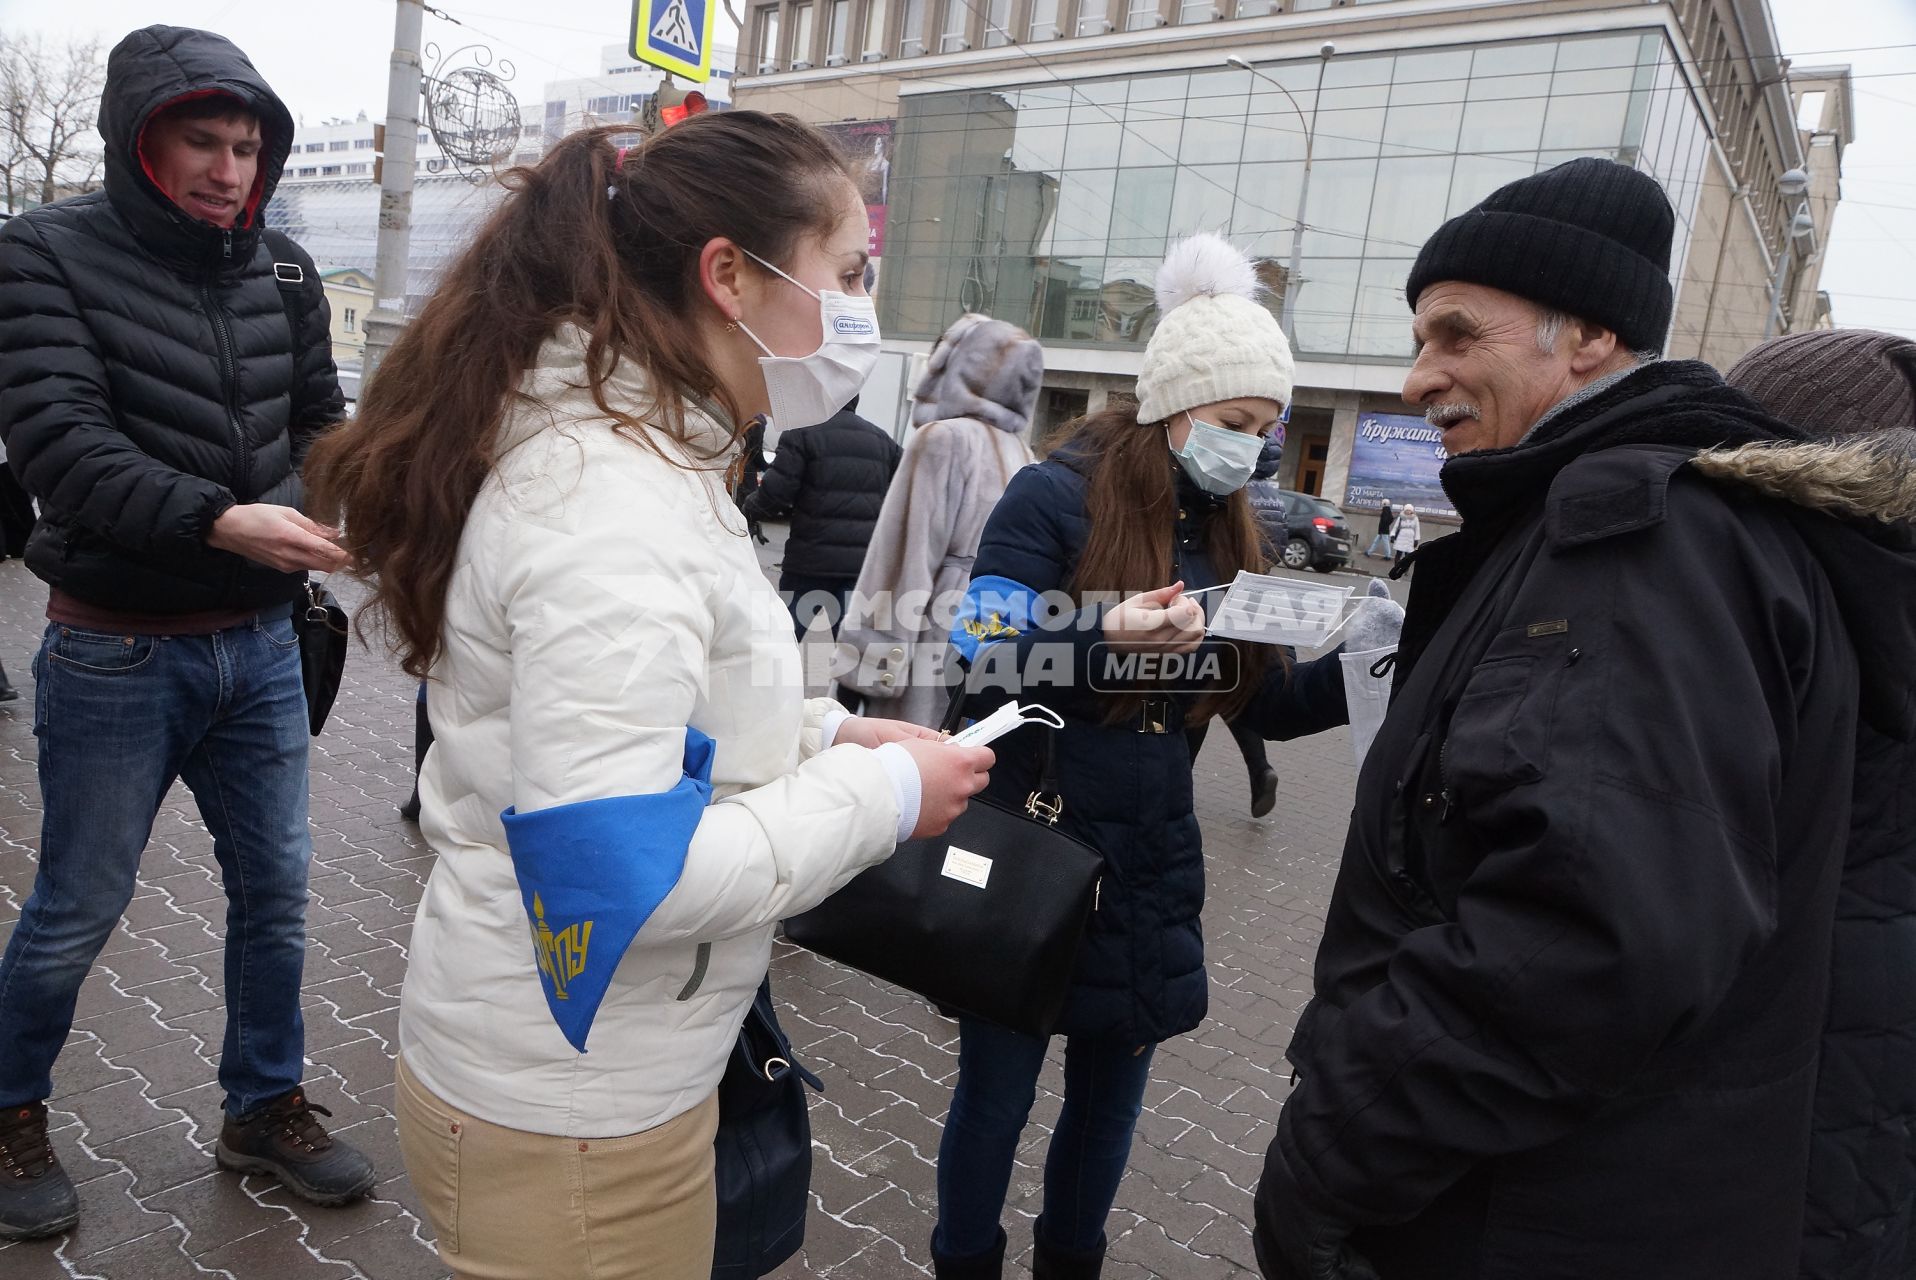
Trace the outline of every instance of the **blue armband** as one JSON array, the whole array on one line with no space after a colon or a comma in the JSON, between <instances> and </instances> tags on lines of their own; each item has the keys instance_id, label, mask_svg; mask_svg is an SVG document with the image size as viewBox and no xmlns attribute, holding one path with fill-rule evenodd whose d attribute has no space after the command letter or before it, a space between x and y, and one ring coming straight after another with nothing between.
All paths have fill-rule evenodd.
<instances>
[{"instance_id":1,"label":"blue armband","mask_svg":"<svg viewBox=\"0 0 1916 1280\"><path fill-rule=\"evenodd\" d=\"M564 1037L580 1052L615 971L638 932L682 877L689 845L711 796L712 739L690 727L686 728L682 779L668 792L583 801L522 814L509 807L502 814L510 854L530 926L534 956L549 1008Z\"/></svg>"}]
</instances>

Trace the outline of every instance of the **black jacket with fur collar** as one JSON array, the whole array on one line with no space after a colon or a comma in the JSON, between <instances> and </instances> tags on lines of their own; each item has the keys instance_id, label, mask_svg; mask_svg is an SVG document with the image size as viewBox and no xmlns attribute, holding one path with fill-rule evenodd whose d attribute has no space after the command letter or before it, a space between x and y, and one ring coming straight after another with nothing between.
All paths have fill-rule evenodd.
<instances>
[{"instance_id":1,"label":"black jacket with fur collar","mask_svg":"<svg viewBox=\"0 0 1916 1280\"><path fill-rule=\"evenodd\" d=\"M1348 1237L1385 1280L1531 1280L1545 1276L1773 1280L1796 1276L1838 905L1850 842L1860 723L1906 745L1916 730L1916 553L1895 529L1866 528L1707 477L1693 464L1700 449L1805 443L1698 363L1651 364L1557 418L1524 446L1455 458L1443 474L1464 526L1419 552L1393 706L1360 775L1353 820L1317 961L1314 998L1288 1052L1298 1074L1257 1197L1261 1255L1293 1258L1299 1220Z\"/></svg>"}]
</instances>

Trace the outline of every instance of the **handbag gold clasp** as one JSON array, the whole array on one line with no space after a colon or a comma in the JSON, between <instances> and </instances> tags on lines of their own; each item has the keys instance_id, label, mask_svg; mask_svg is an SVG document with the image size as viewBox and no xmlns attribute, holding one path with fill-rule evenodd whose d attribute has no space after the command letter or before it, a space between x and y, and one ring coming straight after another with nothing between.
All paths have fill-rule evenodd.
<instances>
[{"instance_id":1,"label":"handbag gold clasp","mask_svg":"<svg viewBox=\"0 0 1916 1280\"><path fill-rule=\"evenodd\" d=\"M1062 812L1063 803L1061 794L1053 796L1049 801L1041 798L1040 793L1033 791L1028 797L1026 805L1027 814L1032 818L1043 821L1048 825L1055 826Z\"/></svg>"}]
</instances>

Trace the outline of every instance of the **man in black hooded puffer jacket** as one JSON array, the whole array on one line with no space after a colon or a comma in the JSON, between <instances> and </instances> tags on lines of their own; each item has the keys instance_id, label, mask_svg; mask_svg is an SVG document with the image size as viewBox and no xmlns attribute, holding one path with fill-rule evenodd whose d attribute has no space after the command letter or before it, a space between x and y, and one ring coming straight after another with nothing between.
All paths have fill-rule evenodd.
<instances>
[{"instance_id":1,"label":"man in black hooded puffer jacket","mask_svg":"<svg viewBox=\"0 0 1916 1280\"><path fill-rule=\"evenodd\" d=\"M128 35L111 53L99 124L107 149L106 190L34 209L0 229L0 431L9 464L41 507L26 562L50 587L46 635L34 665L43 825L37 877L0 968L0 1237L55 1234L78 1220L78 1196L48 1143L45 1104L83 980L134 892L142 853L162 798L177 778L195 792L229 896L224 990L229 1013L219 1072L227 1113L215 1154L224 1169L275 1176L315 1203L341 1203L369 1191L375 1174L364 1156L326 1134L302 1088L304 1049L300 1004L308 888L307 712L291 615L307 571L339 568L345 558L328 531L302 514L298 467L308 446L343 409L314 264L284 237L262 235L263 215L291 146L293 120L241 51L214 33L155 25Z\"/></svg>"}]
</instances>

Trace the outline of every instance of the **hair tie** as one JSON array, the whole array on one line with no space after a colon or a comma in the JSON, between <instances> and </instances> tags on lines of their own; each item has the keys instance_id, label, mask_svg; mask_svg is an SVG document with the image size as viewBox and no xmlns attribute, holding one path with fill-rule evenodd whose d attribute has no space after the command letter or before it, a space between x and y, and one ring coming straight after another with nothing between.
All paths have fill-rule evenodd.
<instances>
[{"instance_id":1,"label":"hair tie","mask_svg":"<svg viewBox=\"0 0 1916 1280\"><path fill-rule=\"evenodd\" d=\"M623 162L628 150L627 147L622 146L617 148L615 162L615 172L622 169Z\"/></svg>"}]
</instances>

